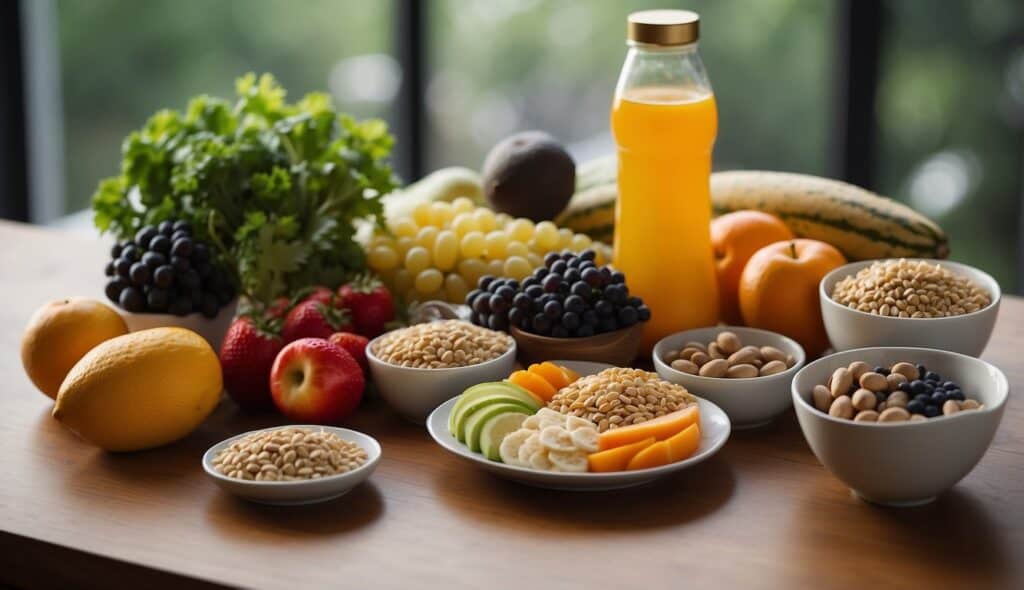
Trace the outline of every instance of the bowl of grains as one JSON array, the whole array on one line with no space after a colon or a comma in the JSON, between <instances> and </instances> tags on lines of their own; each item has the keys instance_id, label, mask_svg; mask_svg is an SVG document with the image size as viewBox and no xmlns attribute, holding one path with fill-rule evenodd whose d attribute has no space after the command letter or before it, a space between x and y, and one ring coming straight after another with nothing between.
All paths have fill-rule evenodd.
<instances>
[{"instance_id":1,"label":"bowl of grains","mask_svg":"<svg viewBox=\"0 0 1024 590\"><path fill-rule=\"evenodd\" d=\"M822 316L830 342L836 351L877 346L916 346L947 350L978 357L987 344L996 320L1001 294L998 283L988 274L967 265L943 260L915 259L889 259L851 263L835 269L824 277L818 287Z\"/></svg>"},{"instance_id":2,"label":"bowl of grains","mask_svg":"<svg viewBox=\"0 0 1024 590\"><path fill-rule=\"evenodd\" d=\"M343 495L368 478L376 467L382 453L379 443L368 435L344 428L313 425L291 425L247 432L220 442L210 448L202 458L203 470L225 491L254 502L277 505L302 505L328 501Z\"/></svg>"},{"instance_id":3,"label":"bowl of grains","mask_svg":"<svg viewBox=\"0 0 1024 590\"><path fill-rule=\"evenodd\" d=\"M798 421L810 448L823 466L865 500L885 505L906 506L927 503L965 477L984 456L998 428L1009 393L1008 379L998 368L980 359L952 352L918 347L880 347L850 350L833 354L808 364L794 377L791 394Z\"/></svg>"},{"instance_id":4,"label":"bowl of grains","mask_svg":"<svg viewBox=\"0 0 1024 590\"><path fill-rule=\"evenodd\" d=\"M747 327L717 326L684 331L665 337L655 345L652 355L655 368L661 378L685 387L694 394L714 402L727 413L735 429L754 428L768 423L791 407L790 385L795 374L805 363L805 351L796 341L775 332Z\"/></svg>"},{"instance_id":5,"label":"bowl of grains","mask_svg":"<svg viewBox=\"0 0 1024 590\"><path fill-rule=\"evenodd\" d=\"M478 383L505 379L514 369L516 354L516 343L507 333L490 330L461 320L441 320L416 325L386 333L372 340L367 347L367 356L373 380L382 398L404 418L421 424L440 403L460 394L467 388Z\"/></svg>"}]
</instances>

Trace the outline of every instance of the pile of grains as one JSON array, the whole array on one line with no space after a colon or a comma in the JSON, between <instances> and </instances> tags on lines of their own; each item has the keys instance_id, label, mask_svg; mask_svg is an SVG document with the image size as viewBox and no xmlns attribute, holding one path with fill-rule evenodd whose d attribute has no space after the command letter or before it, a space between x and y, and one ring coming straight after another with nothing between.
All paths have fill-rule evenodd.
<instances>
[{"instance_id":1,"label":"pile of grains","mask_svg":"<svg viewBox=\"0 0 1024 590\"><path fill-rule=\"evenodd\" d=\"M615 367L607 369L591 376L584 377L561 389L548 403L548 407L562 413L587 419L596 424L600 432L653 419L686 407L696 402L696 398L683 387L660 379L657 374L637 369Z\"/></svg>"},{"instance_id":2,"label":"pile of grains","mask_svg":"<svg viewBox=\"0 0 1024 590\"><path fill-rule=\"evenodd\" d=\"M375 344L372 352L384 362L405 367L431 369L453 368L474 365L495 359L509 350L513 341L508 334L487 329L459 320L445 320L415 325L388 333Z\"/></svg>"},{"instance_id":3,"label":"pile of grains","mask_svg":"<svg viewBox=\"0 0 1024 590\"><path fill-rule=\"evenodd\" d=\"M257 432L236 441L216 455L212 461L217 471L229 477L248 480L267 481L289 481L314 479L346 473L359 467L367 461L367 452L357 444L347 441L332 433L292 427L284 427L279 429Z\"/></svg>"},{"instance_id":4,"label":"pile of grains","mask_svg":"<svg viewBox=\"0 0 1024 590\"><path fill-rule=\"evenodd\" d=\"M977 311L991 304L991 295L968 278L958 276L939 264L931 264L927 261L899 259L879 261L838 282L832 291L832 299L844 306L876 315L906 318L932 318L956 316Z\"/></svg>"}]
</instances>

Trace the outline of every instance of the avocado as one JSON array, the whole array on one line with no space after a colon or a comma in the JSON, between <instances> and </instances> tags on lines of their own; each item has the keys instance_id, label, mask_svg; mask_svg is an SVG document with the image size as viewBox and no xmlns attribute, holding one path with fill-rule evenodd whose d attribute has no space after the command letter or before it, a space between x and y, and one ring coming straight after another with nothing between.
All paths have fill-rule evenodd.
<instances>
[{"instance_id":1,"label":"avocado","mask_svg":"<svg viewBox=\"0 0 1024 590\"><path fill-rule=\"evenodd\" d=\"M535 221L552 220L565 209L575 190L576 165L570 155L551 135L541 131L526 131L511 136L503 140L492 148L485 160L482 173L486 198L493 209L517 217L524 217Z\"/></svg>"},{"instance_id":2,"label":"avocado","mask_svg":"<svg viewBox=\"0 0 1024 590\"><path fill-rule=\"evenodd\" d=\"M472 452L482 452L481 439L482 428L493 418L505 414L520 414L524 420L531 412L518 403L494 403L478 410L466 419L465 431L466 444Z\"/></svg>"},{"instance_id":3,"label":"avocado","mask_svg":"<svg viewBox=\"0 0 1024 590\"><path fill-rule=\"evenodd\" d=\"M486 458L492 461L501 461L500 446L506 436L520 428L523 422L529 416L519 413L503 413L492 417L485 422L480 430L478 445Z\"/></svg>"},{"instance_id":4,"label":"avocado","mask_svg":"<svg viewBox=\"0 0 1024 590\"><path fill-rule=\"evenodd\" d=\"M503 393L515 398L535 412L540 409L540 403L537 398L521 387L506 381L480 383L465 390L459 397L449 414L448 427L450 433L461 441L464 439L459 435L458 424L463 408L468 404L483 396L498 393Z\"/></svg>"}]
</instances>

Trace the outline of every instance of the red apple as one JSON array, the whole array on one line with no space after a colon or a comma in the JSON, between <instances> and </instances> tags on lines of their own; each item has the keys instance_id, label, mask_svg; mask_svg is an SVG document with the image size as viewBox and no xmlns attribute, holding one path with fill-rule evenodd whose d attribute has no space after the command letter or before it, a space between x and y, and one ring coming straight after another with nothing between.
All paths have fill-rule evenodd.
<instances>
[{"instance_id":1,"label":"red apple","mask_svg":"<svg viewBox=\"0 0 1024 590\"><path fill-rule=\"evenodd\" d=\"M361 401L365 385L365 378L356 360L343 348L326 340L315 338L304 338L292 342L284 347L275 360L270 377L271 394L275 405L288 419L295 422L329 424L336 423L350 415Z\"/></svg>"}]
</instances>

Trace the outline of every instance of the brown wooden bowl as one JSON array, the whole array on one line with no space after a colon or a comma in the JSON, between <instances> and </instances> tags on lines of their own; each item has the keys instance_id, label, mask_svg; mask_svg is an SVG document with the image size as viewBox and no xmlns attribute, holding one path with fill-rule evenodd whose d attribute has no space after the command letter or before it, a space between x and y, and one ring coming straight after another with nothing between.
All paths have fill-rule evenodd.
<instances>
[{"instance_id":1,"label":"brown wooden bowl","mask_svg":"<svg viewBox=\"0 0 1024 590\"><path fill-rule=\"evenodd\" d=\"M551 360L574 360L602 362L618 366L625 366L630 364L638 355L643 327L642 322L616 331L583 338L557 338L537 335L525 332L514 326L510 331L517 344L520 362L526 365Z\"/></svg>"}]
</instances>

